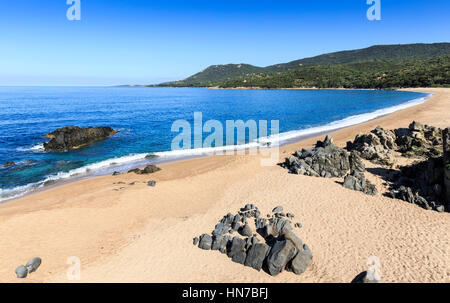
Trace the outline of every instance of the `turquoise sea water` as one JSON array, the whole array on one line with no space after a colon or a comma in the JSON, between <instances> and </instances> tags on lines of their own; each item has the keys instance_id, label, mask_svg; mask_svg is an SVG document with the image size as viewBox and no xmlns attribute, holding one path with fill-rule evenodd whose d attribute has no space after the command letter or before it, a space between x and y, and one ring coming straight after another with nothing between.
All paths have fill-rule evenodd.
<instances>
[{"instance_id":1,"label":"turquoise sea water","mask_svg":"<svg viewBox=\"0 0 450 303\"><path fill-rule=\"evenodd\" d=\"M206 150L171 151L171 142L178 132L171 132L172 122L181 119L188 120L193 126L194 112L202 112L203 122L212 119L222 122L225 127L225 120L279 120L280 142L297 137L326 131L366 121L402 108L423 102L426 94L411 92L385 91L311 90L216 90L196 88L63 87L0 87L0 164L10 161L16 162L16 166L0 169L0 201L15 197L53 181L69 178L76 175L109 173L113 170L125 170L135 165L153 161L169 160L186 156L203 154ZM47 153L42 150L42 143L46 141L44 135L58 128L70 125L86 126L110 126L120 132L106 140L76 151L59 153ZM147 154L157 154L159 159L145 160ZM246 141L237 144L253 143Z\"/></svg>"}]
</instances>

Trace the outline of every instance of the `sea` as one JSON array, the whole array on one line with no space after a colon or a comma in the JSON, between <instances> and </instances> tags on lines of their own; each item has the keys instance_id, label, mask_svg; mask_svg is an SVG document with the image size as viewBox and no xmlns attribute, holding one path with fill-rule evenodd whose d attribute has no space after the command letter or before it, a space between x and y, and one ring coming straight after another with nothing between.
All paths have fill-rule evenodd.
<instances>
[{"instance_id":1,"label":"sea","mask_svg":"<svg viewBox=\"0 0 450 303\"><path fill-rule=\"evenodd\" d=\"M200 129L210 121L223 125L223 144L234 149L256 148L276 144L283 144L306 137L364 122L424 102L429 95L424 93L382 90L273 90L133 87L0 87L0 201L7 201L58 182L109 174L115 171L124 172L132 168L146 165L208 155L227 148L218 143L207 147L203 143L209 133L204 131L200 138L194 138L195 113L202 115ZM72 125L82 127L110 126L119 132L115 136L78 150L63 152L45 152L43 146L46 134L62 127ZM244 137L230 142L226 137L226 121L256 121L267 121L268 132L259 131L256 139L246 132ZM191 144L178 144L179 148L174 148L173 143L182 131L186 142L191 137ZM278 136L271 134L271 121L278 121ZM1 167L5 162L14 162L15 166ZM192 126L189 133L179 125Z\"/></svg>"}]
</instances>

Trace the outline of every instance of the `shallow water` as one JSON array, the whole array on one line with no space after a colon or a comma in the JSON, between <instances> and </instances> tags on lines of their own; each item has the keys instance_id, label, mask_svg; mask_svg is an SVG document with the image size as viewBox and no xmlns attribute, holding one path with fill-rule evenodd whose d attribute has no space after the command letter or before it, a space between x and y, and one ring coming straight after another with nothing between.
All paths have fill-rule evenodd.
<instances>
[{"instance_id":1,"label":"shallow water","mask_svg":"<svg viewBox=\"0 0 450 303\"><path fill-rule=\"evenodd\" d=\"M366 121L402 108L423 102L426 94L411 92L350 90L217 90L194 88L67 87L0 87L0 164L10 161L16 162L16 166L0 169L0 201L23 194L32 189L41 187L52 181L92 173L109 171L120 165L125 168L148 161L145 156L153 153L167 160L185 156L204 154L208 149L171 151L171 142L179 132L171 132L173 121L181 119L187 120L193 128L194 112L202 112L203 123L212 119L220 121L225 129L225 120L267 120L270 129L270 120L279 120L280 142L301 136L328 131ZM58 128L69 125L86 126L110 126L120 132L106 140L76 151L60 153L44 153L41 144L46 141L44 135ZM248 133L243 141L233 143L259 146L257 142L249 142ZM203 139L209 134L204 132Z\"/></svg>"}]
</instances>

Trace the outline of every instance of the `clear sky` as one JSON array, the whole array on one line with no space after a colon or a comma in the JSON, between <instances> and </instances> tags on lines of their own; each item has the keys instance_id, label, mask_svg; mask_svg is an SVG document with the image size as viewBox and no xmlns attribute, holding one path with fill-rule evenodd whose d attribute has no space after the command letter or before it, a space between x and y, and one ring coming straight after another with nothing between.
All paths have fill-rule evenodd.
<instances>
[{"instance_id":1,"label":"clear sky","mask_svg":"<svg viewBox=\"0 0 450 303\"><path fill-rule=\"evenodd\" d=\"M69 21L65 14L69 7L64 0L0 0L0 85L91 85L146 84L185 78L213 64L242 63L264 66L340 50L362 48L377 44L450 42L450 0L381 0L381 21L370 21L366 18L367 0L311 0L307 1L263 0L140 0L81 0L81 21Z\"/></svg>"}]
</instances>

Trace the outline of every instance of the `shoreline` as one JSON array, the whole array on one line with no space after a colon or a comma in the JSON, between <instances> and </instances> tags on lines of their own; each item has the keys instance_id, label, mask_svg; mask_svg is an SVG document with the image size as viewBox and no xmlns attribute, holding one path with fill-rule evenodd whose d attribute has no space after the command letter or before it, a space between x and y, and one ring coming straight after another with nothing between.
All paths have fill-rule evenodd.
<instances>
[{"instance_id":1,"label":"shoreline","mask_svg":"<svg viewBox=\"0 0 450 303\"><path fill-rule=\"evenodd\" d=\"M67 176L50 175L40 181L16 187L12 189L6 189L6 191L12 191L16 188L25 188L30 187L31 189L15 194L10 198L0 199L0 204L13 202L15 200L62 185L93 178L110 175L114 172L126 173L129 169L142 168L146 165L151 164L177 163L176 162L213 156L217 156L217 153L223 153L231 147L229 146L223 146L221 147L209 148L215 151L208 151L204 148L189 150L183 155L166 158L157 156L152 160L147 160L148 153L141 153L142 158L136 158L135 160L125 161L119 165L111 165L111 161L120 161L120 159L137 157L141 154L130 154L93 163L77 168L65 173ZM316 137L329 132L334 132L352 126L374 120L398 111L427 102L434 94L407 89L403 91L409 91L426 94L426 96L420 98L412 99L400 104L379 109L372 112L349 116L340 120L332 121L322 125L300 130L291 130L279 134L280 137L286 136L278 142L280 148L286 145L295 144L310 138ZM236 151L244 150L267 149L262 143L249 142L245 144L235 146ZM345 123L345 121L362 117L366 115L374 117L363 118L360 122ZM91 170L92 166L99 165L104 162L107 163L96 170ZM170 153L171 151L154 152L154 154L163 154ZM353 91L358 89L338 89L335 90L348 90ZM268 142L273 143L270 139Z\"/></svg>"},{"instance_id":2,"label":"shoreline","mask_svg":"<svg viewBox=\"0 0 450 303\"><path fill-rule=\"evenodd\" d=\"M450 261L447 256L450 252L450 214L427 211L404 201L386 198L381 193L373 197L345 189L337 183L338 179L315 178L289 174L279 166L264 167L260 165L261 155L238 155L234 156L212 156L161 164L162 171L147 176L131 174L95 177L59 186L0 204L0 255L0 280L8 282L68 282L66 275L68 256L78 256L82 263L82 282L347 282L364 269L367 258L373 255L378 256L382 262L382 280L386 282L450 282ZM210 230L221 216L229 211L233 212L248 202L256 204L264 214L279 204L296 214L303 227L297 233L310 246L314 256L311 268L299 276L286 272L274 277L234 263L222 255L203 251L192 245L192 238ZM366 132L380 125L385 128L407 127L412 120L442 128L450 125L450 89L419 89L434 94L427 102L398 111L379 118L330 132L336 144L342 146L359 132ZM14 274L14 268L35 255L44 259L41 268L23 281L19 281ZM313 145L322 135L285 145L280 149L279 160L283 159L296 150ZM382 188L383 180L375 175L366 174L377 187ZM151 179L157 181L156 187L149 187L144 183ZM123 190L114 190L123 185ZM125 184L117 185L118 180Z\"/></svg>"}]
</instances>

